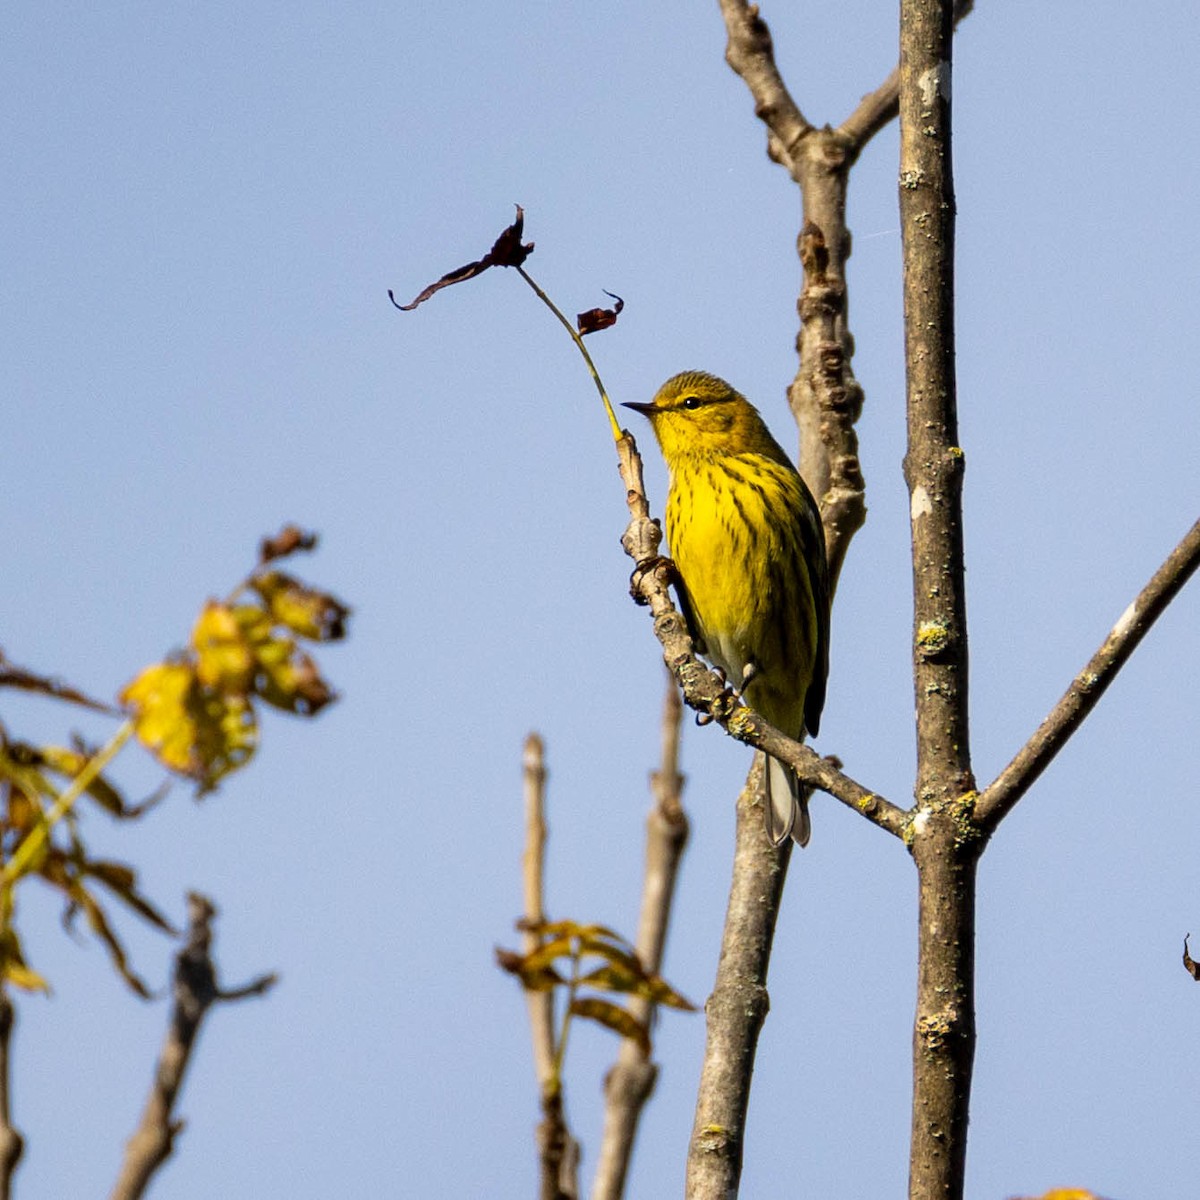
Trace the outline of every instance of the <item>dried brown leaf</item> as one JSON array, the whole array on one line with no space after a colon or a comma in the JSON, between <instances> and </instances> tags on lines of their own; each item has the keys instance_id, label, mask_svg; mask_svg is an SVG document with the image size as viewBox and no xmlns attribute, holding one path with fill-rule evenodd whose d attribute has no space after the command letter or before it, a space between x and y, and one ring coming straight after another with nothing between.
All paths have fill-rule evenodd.
<instances>
[{"instance_id":1,"label":"dried brown leaf","mask_svg":"<svg viewBox=\"0 0 1200 1200\"><path fill-rule=\"evenodd\" d=\"M538 992L548 991L566 982L553 968L544 964L531 966L528 957L497 947L495 953L498 966L505 971L518 977L526 990Z\"/></svg>"},{"instance_id":2,"label":"dried brown leaf","mask_svg":"<svg viewBox=\"0 0 1200 1200\"><path fill-rule=\"evenodd\" d=\"M1200 965L1190 956L1188 944L1190 933L1185 935L1183 953L1183 964L1185 968L1194 980L1200 980Z\"/></svg>"},{"instance_id":3,"label":"dried brown leaf","mask_svg":"<svg viewBox=\"0 0 1200 1200\"><path fill-rule=\"evenodd\" d=\"M50 987L46 979L37 972L27 966L16 930L9 926L0 930L0 980L27 991L41 991L49 995Z\"/></svg>"},{"instance_id":4,"label":"dried brown leaf","mask_svg":"<svg viewBox=\"0 0 1200 1200\"><path fill-rule=\"evenodd\" d=\"M103 713L112 714L116 711L113 706L88 696L72 686L54 677L39 675L10 663L0 650L0 687L11 687L44 695L73 703Z\"/></svg>"},{"instance_id":5,"label":"dried brown leaf","mask_svg":"<svg viewBox=\"0 0 1200 1200\"><path fill-rule=\"evenodd\" d=\"M138 890L136 872L128 865L104 860L82 861L80 870L102 883L127 906L148 922L168 934L175 936L178 932L166 917L144 896Z\"/></svg>"},{"instance_id":6,"label":"dried brown leaf","mask_svg":"<svg viewBox=\"0 0 1200 1200\"><path fill-rule=\"evenodd\" d=\"M406 305L397 304L393 291L387 292L394 306L402 311L411 311L443 288L472 279L493 266L520 267L534 250L534 243L521 243L524 213L521 205L516 205L517 215L513 223L500 234L489 251L482 258L447 273L424 289L413 301Z\"/></svg>"},{"instance_id":7,"label":"dried brown leaf","mask_svg":"<svg viewBox=\"0 0 1200 1200\"><path fill-rule=\"evenodd\" d=\"M594 308L577 315L577 328L580 335L584 336L614 326L624 306L624 300L607 290L601 289L616 302L611 309Z\"/></svg>"},{"instance_id":8,"label":"dried brown leaf","mask_svg":"<svg viewBox=\"0 0 1200 1200\"><path fill-rule=\"evenodd\" d=\"M318 534L302 530L296 524L287 524L273 537L264 537L260 543L259 560L261 564L288 556L299 551L311 551L316 548L318 541Z\"/></svg>"},{"instance_id":9,"label":"dried brown leaf","mask_svg":"<svg viewBox=\"0 0 1200 1200\"><path fill-rule=\"evenodd\" d=\"M651 1051L651 1044L648 1029L630 1013L616 1004L595 998L580 998L573 1001L570 1006L570 1013L596 1022L636 1042L639 1047L647 1057Z\"/></svg>"},{"instance_id":10,"label":"dried brown leaf","mask_svg":"<svg viewBox=\"0 0 1200 1200\"><path fill-rule=\"evenodd\" d=\"M113 929L103 908L85 885L80 852L78 847L73 855L56 849L49 852L38 874L66 896L67 907L63 915L63 924L70 929L77 912L83 912L91 931L107 948L112 965L130 989L143 998L150 998L151 993L143 981L131 968L124 947Z\"/></svg>"}]
</instances>

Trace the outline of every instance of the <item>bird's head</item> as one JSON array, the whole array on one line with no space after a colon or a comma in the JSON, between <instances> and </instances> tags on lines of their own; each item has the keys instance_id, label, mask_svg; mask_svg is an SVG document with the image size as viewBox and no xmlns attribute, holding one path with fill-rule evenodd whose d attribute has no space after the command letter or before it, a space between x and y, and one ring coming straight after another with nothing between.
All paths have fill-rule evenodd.
<instances>
[{"instance_id":1,"label":"bird's head","mask_svg":"<svg viewBox=\"0 0 1200 1200\"><path fill-rule=\"evenodd\" d=\"M674 376L662 385L650 403L631 402L623 405L648 417L668 466L690 458L709 458L755 451L771 457L782 454L757 411L740 393L722 379L701 371L687 371Z\"/></svg>"}]
</instances>

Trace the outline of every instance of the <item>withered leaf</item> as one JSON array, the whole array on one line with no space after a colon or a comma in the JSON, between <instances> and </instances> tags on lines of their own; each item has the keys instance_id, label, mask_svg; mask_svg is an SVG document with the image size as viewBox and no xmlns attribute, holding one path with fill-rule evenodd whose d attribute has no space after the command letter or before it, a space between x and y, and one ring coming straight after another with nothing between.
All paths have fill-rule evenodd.
<instances>
[{"instance_id":1,"label":"withered leaf","mask_svg":"<svg viewBox=\"0 0 1200 1200\"><path fill-rule=\"evenodd\" d=\"M516 928L521 931L544 936L561 937L606 938L623 945L627 945L618 933L608 927L597 924L583 924L570 920L536 922L521 917L515 923Z\"/></svg>"},{"instance_id":2,"label":"withered leaf","mask_svg":"<svg viewBox=\"0 0 1200 1200\"><path fill-rule=\"evenodd\" d=\"M255 663L254 692L266 702L279 709L304 716L313 716L337 696L320 674L312 658L299 650L291 638L275 630L271 616L258 607L246 605L235 610L253 652Z\"/></svg>"},{"instance_id":3,"label":"withered leaf","mask_svg":"<svg viewBox=\"0 0 1200 1200\"><path fill-rule=\"evenodd\" d=\"M1185 935L1183 953L1183 964L1185 968L1194 980L1200 980L1200 965L1190 955L1188 945L1188 941L1190 937L1190 933Z\"/></svg>"},{"instance_id":4,"label":"withered leaf","mask_svg":"<svg viewBox=\"0 0 1200 1200\"><path fill-rule=\"evenodd\" d=\"M57 849L50 851L39 872L45 880L65 895L67 903L63 916L63 924L70 930L77 912L83 912L90 930L106 946L112 965L130 989L143 998L151 998L151 992L142 979L132 970L124 947L114 931L102 906L85 886L84 879L88 866L81 847L76 846L74 853L69 854ZM170 926L163 922L163 926L169 930Z\"/></svg>"},{"instance_id":5,"label":"withered leaf","mask_svg":"<svg viewBox=\"0 0 1200 1200\"><path fill-rule=\"evenodd\" d=\"M160 790L141 803L131 804L123 796L121 792L102 775L97 775L84 792L113 817L120 819L137 819L160 801L164 793ZM81 772L95 751L77 741L71 749L55 746L45 746L28 749L35 753L37 764L68 778L73 778Z\"/></svg>"},{"instance_id":6,"label":"withered leaf","mask_svg":"<svg viewBox=\"0 0 1200 1200\"><path fill-rule=\"evenodd\" d=\"M660 976L631 971L623 965L608 964L584 976L579 980L580 984L603 990L637 995L656 1004L662 1004L686 1011L695 1011L695 1005L673 989Z\"/></svg>"},{"instance_id":7,"label":"withered leaf","mask_svg":"<svg viewBox=\"0 0 1200 1200\"><path fill-rule=\"evenodd\" d=\"M223 776L247 763L257 746L258 732L254 709L243 698L204 687L191 664L184 662L166 662L151 665L125 688L118 699L131 710L138 739L170 770L197 780L200 795L213 790Z\"/></svg>"},{"instance_id":8,"label":"withered leaf","mask_svg":"<svg viewBox=\"0 0 1200 1200\"><path fill-rule=\"evenodd\" d=\"M137 890L137 878L134 869L124 864L103 860L80 860L80 870L101 882L130 908L150 924L173 936L179 933L165 916L144 896Z\"/></svg>"},{"instance_id":9,"label":"withered leaf","mask_svg":"<svg viewBox=\"0 0 1200 1200\"><path fill-rule=\"evenodd\" d=\"M532 963L528 957L498 947L495 951L497 963L503 970L518 977L527 990L538 992L550 991L556 986L564 984L565 980L543 961Z\"/></svg>"},{"instance_id":10,"label":"withered leaf","mask_svg":"<svg viewBox=\"0 0 1200 1200\"><path fill-rule=\"evenodd\" d=\"M611 1002L593 998L575 999L570 1006L571 1013L594 1021L636 1042L644 1054L649 1056L651 1049L649 1033L646 1027L626 1010Z\"/></svg>"},{"instance_id":11,"label":"withered leaf","mask_svg":"<svg viewBox=\"0 0 1200 1200\"><path fill-rule=\"evenodd\" d=\"M9 924L0 931L0 979L26 991L41 991L49 995L50 987L45 978L27 966L17 933Z\"/></svg>"},{"instance_id":12,"label":"withered leaf","mask_svg":"<svg viewBox=\"0 0 1200 1200\"><path fill-rule=\"evenodd\" d=\"M12 687L45 695L70 702L103 713L112 714L116 711L113 706L92 698L66 683L53 677L43 676L16 666L8 661L0 651L0 687Z\"/></svg>"},{"instance_id":13,"label":"withered leaf","mask_svg":"<svg viewBox=\"0 0 1200 1200\"><path fill-rule=\"evenodd\" d=\"M611 309L594 308L577 315L577 329L581 336L608 328L615 324L620 313L624 308L624 300L607 290L601 289L616 302Z\"/></svg>"},{"instance_id":14,"label":"withered leaf","mask_svg":"<svg viewBox=\"0 0 1200 1200\"><path fill-rule=\"evenodd\" d=\"M274 620L302 637L318 641L334 641L343 639L346 634L345 622L352 610L333 595L308 586L285 572L269 571L251 577L249 584L260 596Z\"/></svg>"},{"instance_id":15,"label":"withered leaf","mask_svg":"<svg viewBox=\"0 0 1200 1200\"><path fill-rule=\"evenodd\" d=\"M298 551L313 551L319 541L316 533L301 530L296 524L287 524L275 537L264 537L260 543L259 552L259 561L264 564L279 558L286 557Z\"/></svg>"},{"instance_id":16,"label":"withered leaf","mask_svg":"<svg viewBox=\"0 0 1200 1200\"><path fill-rule=\"evenodd\" d=\"M522 244L523 222L524 213L521 205L516 205L516 219L498 237L489 251L482 258L447 273L424 289L413 301L406 305L397 304L393 291L389 290L388 295L394 306L402 311L411 311L444 287L466 281L481 274L492 266L520 267L534 250L534 242Z\"/></svg>"}]
</instances>

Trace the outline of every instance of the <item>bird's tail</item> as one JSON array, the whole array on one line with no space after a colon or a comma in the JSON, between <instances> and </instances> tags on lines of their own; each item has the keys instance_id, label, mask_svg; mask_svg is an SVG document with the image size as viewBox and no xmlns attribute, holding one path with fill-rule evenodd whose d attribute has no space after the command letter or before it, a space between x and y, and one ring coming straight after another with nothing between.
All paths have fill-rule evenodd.
<instances>
[{"instance_id":1,"label":"bird's tail","mask_svg":"<svg viewBox=\"0 0 1200 1200\"><path fill-rule=\"evenodd\" d=\"M802 787L793 771L778 760L767 757L766 784L767 797L766 812L766 831L773 845L778 846L790 836L801 848L808 844L811 834L811 825L808 810L808 791Z\"/></svg>"}]
</instances>

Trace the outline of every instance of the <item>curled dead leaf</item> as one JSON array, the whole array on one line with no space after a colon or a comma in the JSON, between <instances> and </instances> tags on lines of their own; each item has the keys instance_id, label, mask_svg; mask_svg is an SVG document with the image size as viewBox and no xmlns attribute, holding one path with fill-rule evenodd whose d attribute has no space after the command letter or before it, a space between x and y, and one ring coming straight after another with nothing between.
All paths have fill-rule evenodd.
<instances>
[{"instance_id":1,"label":"curled dead leaf","mask_svg":"<svg viewBox=\"0 0 1200 1200\"><path fill-rule=\"evenodd\" d=\"M449 272L422 290L414 300L405 305L397 303L393 291L389 290L388 295L393 305L402 311L411 311L443 288L472 279L493 266L520 267L534 250L534 243L521 243L524 213L521 205L516 205L516 219L498 237L489 251L481 258Z\"/></svg>"},{"instance_id":2,"label":"curled dead leaf","mask_svg":"<svg viewBox=\"0 0 1200 1200\"><path fill-rule=\"evenodd\" d=\"M1190 937L1190 933L1185 935L1182 960L1185 968L1194 980L1200 980L1200 965L1190 956L1188 944Z\"/></svg>"},{"instance_id":3,"label":"curled dead leaf","mask_svg":"<svg viewBox=\"0 0 1200 1200\"><path fill-rule=\"evenodd\" d=\"M577 329L581 336L585 336L591 333L608 328L615 324L624 306L623 299L604 289L606 295L616 301L611 309L594 308L577 315Z\"/></svg>"},{"instance_id":4,"label":"curled dead leaf","mask_svg":"<svg viewBox=\"0 0 1200 1200\"><path fill-rule=\"evenodd\" d=\"M287 524L273 537L264 537L260 543L259 552L259 562L263 564L292 554L299 551L311 551L316 548L318 541L318 534L302 530L295 524Z\"/></svg>"}]
</instances>

